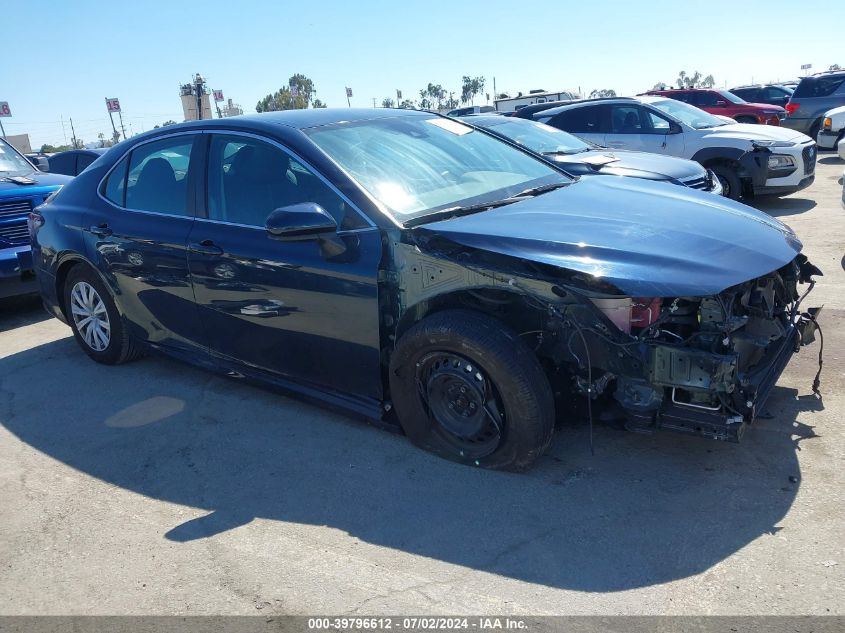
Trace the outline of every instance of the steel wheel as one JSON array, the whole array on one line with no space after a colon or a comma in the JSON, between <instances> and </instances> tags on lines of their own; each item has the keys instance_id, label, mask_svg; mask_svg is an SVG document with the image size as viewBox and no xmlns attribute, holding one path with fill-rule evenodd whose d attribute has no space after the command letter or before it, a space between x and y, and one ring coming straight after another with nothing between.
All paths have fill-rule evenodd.
<instances>
[{"instance_id":1,"label":"steel wheel","mask_svg":"<svg viewBox=\"0 0 845 633\"><path fill-rule=\"evenodd\" d=\"M504 418L499 397L494 386L481 369L465 358L455 354L438 352L424 356L418 365L417 386L421 401L436 426L436 432L465 459L476 459L487 456L496 450L502 440L504 428Z\"/></svg>"},{"instance_id":2,"label":"steel wheel","mask_svg":"<svg viewBox=\"0 0 845 633\"><path fill-rule=\"evenodd\" d=\"M108 347L111 337L111 327L106 306L95 288L85 281L79 281L73 286L70 294L71 304L71 311L75 326L85 342L92 350L100 352Z\"/></svg>"}]
</instances>

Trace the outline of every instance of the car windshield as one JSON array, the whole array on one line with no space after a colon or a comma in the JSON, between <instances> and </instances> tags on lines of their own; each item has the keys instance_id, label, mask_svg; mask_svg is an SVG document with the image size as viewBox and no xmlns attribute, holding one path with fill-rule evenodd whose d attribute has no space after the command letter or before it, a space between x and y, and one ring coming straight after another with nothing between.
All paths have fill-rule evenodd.
<instances>
[{"instance_id":1,"label":"car windshield","mask_svg":"<svg viewBox=\"0 0 845 633\"><path fill-rule=\"evenodd\" d=\"M511 118L504 121L496 121L488 125L481 123L479 125L508 138L517 143L535 152L543 154L573 154L593 150L593 146L568 133L540 122Z\"/></svg>"},{"instance_id":2,"label":"car windshield","mask_svg":"<svg viewBox=\"0 0 845 633\"><path fill-rule=\"evenodd\" d=\"M747 103L745 100L732 93L728 91L717 91L719 95L729 102L736 104L743 104Z\"/></svg>"},{"instance_id":3,"label":"car windshield","mask_svg":"<svg viewBox=\"0 0 845 633\"><path fill-rule=\"evenodd\" d=\"M727 124L724 121L696 107L683 102L670 99L649 102L649 104L669 116L695 129L702 129L723 126Z\"/></svg>"},{"instance_id":4,"label":"car windshield","mask_svg":"<svg viewBox=\"0 0 845 633\"><path fill-rule=\"evenodd\" d=\"M398 116L351 122L342 122L303 130L311 140L386 208L389 213L400 223L452 208L471 207L504 200L528 189L571 182L568 177L539 160L463 123L442 117L414 116Z\"/></svg>"},{"instance_id":5,"label":"car windshield","mask_svg":"<svg viewBox=\"0 0 845 633\"><path fill-rule=\"evenodd\" d=\"M5 177L29 175L35 171L34 167L5 141L0 138L0 176Z\"/></svg>"}]
</instances>

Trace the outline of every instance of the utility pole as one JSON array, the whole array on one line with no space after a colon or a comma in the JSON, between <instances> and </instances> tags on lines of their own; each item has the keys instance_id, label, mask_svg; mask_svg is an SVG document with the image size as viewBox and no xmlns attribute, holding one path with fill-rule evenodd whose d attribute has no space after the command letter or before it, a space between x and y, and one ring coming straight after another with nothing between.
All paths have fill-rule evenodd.
<instances>
[{"instance_id":1,"label":"utility pole","mask_svg":"<svg viewBox=\"0 0 845 633\"><path fill-rule=\"evenodd\" d=\"M66 132L63 119L63 115L61 115L60 118L63 131L64 143L67 144L67 141Z\"/></svg>"},{"instance_id":2,"label":"utility pole","mask_svg":"<svg viewBox=\"0 0 845 633\"><path fill-rule=\"evenodd\" d=\"M498 95L496 87L496 80L495 76L493 77L494 93L493 97L494 101L494 106L497 111L498 111L498 106L496 102L498 98Z\"/></svg>"},{"instance_id":3,"label":"utility pole","mask_svg":"<svg viewBox=\"0 0 845 633\"><path fill-rule=\"evenodd\" d=\"M372 98L373 104L373 108L376 108L376 97L374 97Z\"/></svg>"},{"instance_id":4,"label":"utility pole","mask_svg":"<svg viewBox=\"0 0 845 633\"><path fill-rule=\"evenodd\" d=\"M122 119L122 110L118 111L118 112L124 140L126 140L125 128Z\"/></svg>"},{"instance_id":5,"label":"utility pole","mask_svg":"<svg viewBox=\"0 0 845 633\"><path fill-rule=\"evenodd\" d=\"M72 118L70 118L70 125L72 129L72 134L73 148L75 149L79 149L77 139L75 134L75 130L73 125Z\"/></svg>"},{"instance_id":6,"label":"utility pole","mask_svg":"<svg viewBox=\"0 0 845 633\"><path fill-rule=\"evenodd\" d=\"M113 134L112 138L119 138L113 118L113 113L110 107L109 109L108 107L108 111L113 130ZM106 98L107 103L108 102L108 98ZM125 133L124 135L124 141L125 139Z\"/></svg>"},{"instance_id":7,"label":"utility pole","mask_svg":"<svg viewBox=\"0 0 845 633\"><path fill-rule=\"evenodd\" d=\"M201 75L198 72L195 77L195 82L194 87L196 99L197 109L197 116L198 120L203 120L202 105L203 84Z\"/></svg>"},{"instance_id":8,"label":"utility pole","mask_svg":"<svg viewBox=\"0 0 845 633\"><path fill-rule=\"evenodd\" d=\"M6 137L5 130L2 124L2 121L0 121L0 135L4 138Z\"/></svg>"}]
</instances>

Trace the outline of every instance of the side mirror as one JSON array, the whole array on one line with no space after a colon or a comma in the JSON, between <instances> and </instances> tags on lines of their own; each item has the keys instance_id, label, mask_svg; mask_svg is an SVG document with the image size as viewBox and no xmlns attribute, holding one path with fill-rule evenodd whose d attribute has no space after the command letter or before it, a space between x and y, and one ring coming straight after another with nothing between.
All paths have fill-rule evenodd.
<instances>
[{"instance_id":1,"label":"side mirror","mask_svg":"<svg viewBox=\"0 0 845 633\"><path fill-rule=\"evenodd\" d=\"M683 131L680 125L674 122L670 122L670 124L668 134L679 134Z\"/></svg>"},{"instance_id":2,"label":"side mirror","mask_svg":"<svg viewBox=\"0 0 845 633\"><path fill-rule=\"evenodd\" d=\"M338 227L334 218L320 205L312 202L307 202L287 206L276 209L268 217L265 224L265 228L270 235L277 238L293 240L318 238L329 233L336 233Z\"/></svg>"}]
</instances>

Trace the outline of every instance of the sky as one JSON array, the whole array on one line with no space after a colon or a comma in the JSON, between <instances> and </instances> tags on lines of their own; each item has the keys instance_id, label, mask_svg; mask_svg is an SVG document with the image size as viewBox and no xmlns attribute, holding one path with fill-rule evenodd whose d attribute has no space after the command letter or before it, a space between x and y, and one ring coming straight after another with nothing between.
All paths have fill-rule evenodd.
<instances>
[{"instance_id":1,"label":"sky","mask_svg":"<svg viewBox=\"0 0 845 633\"><path fill-rule=\"evenodd\" d=\"M579 89L585 94L605 87L623 95L646 91L659 82L673 83L681 70L714 75L718 86L796 78L803 63L821 71L836 63L845 66L845 3L840 0L769 0L765 3L712 0L589 1L411 0L288 1L146 0L139 2L81 0L10 3L2 10L4 27L0 33L0 100L9 102L13 117L1 119L7 134L29 133L34 148L71 139L70 118L79 137L88 142L112 133L104 98L119 97L127 133L139 133L165 121L183 119L177 88L200 72L210 85L251 113L259 99L287 84L289 76L301 72L313 80L319 98L331 107L346 107L345 86L353 88L352 106L369 107L401 89L405 98L419 98L419 90L431 82L459 94L462 76L483 76L492 95L494 77L497 92Z\"/></svg>"}]
</instances>

